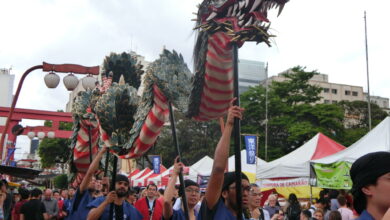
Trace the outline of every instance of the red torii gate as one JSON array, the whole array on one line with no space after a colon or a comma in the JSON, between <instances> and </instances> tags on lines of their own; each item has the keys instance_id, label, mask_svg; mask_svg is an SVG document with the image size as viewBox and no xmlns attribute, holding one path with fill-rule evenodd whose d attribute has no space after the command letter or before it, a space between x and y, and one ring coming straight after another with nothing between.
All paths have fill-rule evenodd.
<instances>
[{"instance_id":1,"label":"red torii gate","mask_svg":"<svg viewBox=\"0 0 390 220\"><path fill-rule=\"evenodd\" d=\"M11 147L14 147L16 142L16 136L12 134L11 129L16 125L20 123L22 119L43 120L47 120L52 121L52 127L40 126L26 126L22 134L20 135L27 135L27 133L31 131L38 132L44 132L46 133L51 131L55 133L55 138L70 138L72 134L72 131L60 130L59 127L60 122L72 122L72 114L67 112L60 112L46 111L31 109L27 109L15 108L12 117L10 121L9 128L7 132L8 136L8 141L7 145L11 144ZM0 107L0 117L7 117L11 109L7 107ZM0 126L0 133L3 133L5 126ZM9 158L13 158L13 154L12 156Z\"/></svg>"}]
</instances>

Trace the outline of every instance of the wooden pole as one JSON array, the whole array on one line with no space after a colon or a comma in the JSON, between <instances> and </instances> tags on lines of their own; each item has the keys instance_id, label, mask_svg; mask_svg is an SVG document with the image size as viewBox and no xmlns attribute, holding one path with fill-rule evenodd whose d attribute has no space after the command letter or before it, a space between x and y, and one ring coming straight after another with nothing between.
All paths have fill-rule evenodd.
<instances>
[{"instance_id":1,"label":"wooden pole","mask_svg":"<svg viewBox=\"0 0 390 220\"><path fill-rule=\"evenodd\" d=\"M176 129L175 124L174 115L172 107L172 105L169 101L169 114L172 132L172 136L176 147L176 152L179 157L179 161L181 161L181 156L180 149L176 133ZM183 193L182 198L182 204L184 208L185 216L186 220L189 220L189 212L187 200L185 192L185 186L182 171L182 169L179 174L180 187Z\"/></svg>"},{"instance_id":2,"label":"wooden pole","mask_svg":"<svg viewBox=\"0 0 390 220\"><path fill-rule=\"evenodd\" d=\"M234 120L234 144L235 160L236 190L237 212L237 218L238 220L242 220L243 219L242 196L242 186L241 179L242 181L241 168L241 145L240 147L241 141L241 134L240 136L241 130L240 121L237 117ZM234 78L234 97L237 97L235 105L240 106L239 89L238 66L238 47L236 43L234 43L233 46L233 56Z\"/></svg>"},{"instance_id":3,"label":"wooden pole","mask_svg":"<svg viewBox=\"0 0 390 220\"><path fill-rule=\"evenodd\" d=\"M115 156L114 155L113 166L112 175L112 179L110 187L110 192L113 191L115 191L116 175L117 170L117 166L118 158ZM110 206L109 215L109 219L113 219L114 209L114 203L111 203Z\"/></svg>"}]
</instances>

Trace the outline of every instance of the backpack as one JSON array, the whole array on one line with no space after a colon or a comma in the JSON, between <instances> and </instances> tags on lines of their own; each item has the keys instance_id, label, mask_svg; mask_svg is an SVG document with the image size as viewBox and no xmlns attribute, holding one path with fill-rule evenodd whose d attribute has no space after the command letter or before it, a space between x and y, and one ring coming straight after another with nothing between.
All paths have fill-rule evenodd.
<instances>
[{"instance_id":1,"label":"backpack","mask_svg":"<svg viewBox=\"0 0 390 220\"><path fill-rule=\"evenodd\" d=\"M288 208L287 211L287 215L289 220L298 220L300 219L300 215L301 211L300 204L298 203L293 203L295 204L291 204Z\"/></svg>"}]
</instances>

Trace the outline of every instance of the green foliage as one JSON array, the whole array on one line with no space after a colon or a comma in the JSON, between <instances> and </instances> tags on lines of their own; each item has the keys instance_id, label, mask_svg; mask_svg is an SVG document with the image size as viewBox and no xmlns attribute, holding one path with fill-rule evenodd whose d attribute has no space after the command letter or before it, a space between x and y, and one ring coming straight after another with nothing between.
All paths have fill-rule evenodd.
<instances>
[{"instance_id":1,"label":"green foliage","mask_svg":"<svg viewBox=\"0 0 390 220\"><path fill-rule=\"evenodd\" d=\"M68 188L68 179L66 174L61 174L63 175L59 175L55 177L53 181L54 183L55 188L60 189L64 189Z\"/></svg>"},{"instance_id":2,"label":"green foliage","mask_svg":"<svg viewBox=\"0 0 390 220\"><path fill-rule=\"evenodd\" d=\"M313 85L308 84L308 80L310 80L313 76L318 74L318 71L305 72L306 67L296 66L286 73L282 74L286 79L287 77L287 81L280 82L274 81L271 86L271 90L280 98L281 102L285 103L288 105L296 105L302 103L309 104L314 103L322 98L318 94L323 90L320 87Z\"/></svg>"},{"instance_id":3,"label":"green foliage","mask_svg":"<svg viewBox=\"0 0 390 220\"><path fill-rule=\"evenodd\" d=\"M350 102L346 101L342 101L337 104L344 109L345 113L344 124L346 124L345 134L341 141L345 146L350 146L362 137L369 131L368 120L368 106L367 102L363 101L356 101ZM389 115L377 105L371 102L371 111L372 127L374 127L378 124Z\"/></svg>"},{"instance_id":4,"label":"green foliage","mask_svg":"<svg viewBox=\"0 0 390 220\"><path fill-rule=\"evenodd\" d=\"M274 82L269 86L268 97L268 159L271 160L278 158L302 145L320 131L334 140L341 140L344 130L342 122L344 117L344 112L341 106L324 104L315 104L320 98L321 88L309 84L308 80L318 73L316 71L306 72L304 67L296 66L283 75L289 80L281 82ZM266 96L266 91L264 87L260 86L256 86L251 88L246 92L241 95L241 104L246 110L242 124L242 133L260 134L260 138L259 142L260 148L260 157L263 157L265 149L265 128L266 112L265 108Z\"/></svg>"},{"instance_id":5,"label":"green foliage","mask_svg":"<svg viewBox=\"0 0 390 220\"><path fill-rule=\"evenodd\" d=\"M70 152L69 147L70 143L70 139L54 138L55 139L44 138L40 143L38 150L38 154L41 159L41 163L43 168L48 168L52 167L57 163L65 163L68 158L69 158Z\"/></svg>"},{"instance_id":6,"label":"green foliage","mask_svg":"<svg viewBox=\"0 0 390 220\"><path fill-rule=\"evenodd\" d=\"M187 119L179 113L175 111L176 129L177 135L182 157L183 164L191 165L207 155L213 158L215 147L221 135L219 123L217 121L205 122L199 122ZM174 160L177 155L175 145L173 141L171 126L164 126L156 145L148 154L151 155L162 155L162 161L164 166L169 167L172 165Z\"/></svg>"}]
</instances>

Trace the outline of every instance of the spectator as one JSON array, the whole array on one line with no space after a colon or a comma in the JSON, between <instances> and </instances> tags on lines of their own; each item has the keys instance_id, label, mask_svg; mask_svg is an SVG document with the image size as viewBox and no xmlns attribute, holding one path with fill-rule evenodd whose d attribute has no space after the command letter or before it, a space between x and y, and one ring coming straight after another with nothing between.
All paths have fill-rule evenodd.
<instances>
[{"instance_id":1,"label":"spectator","mask_svg":"<svg viewBox=\"0 0 390 220\"><path fill-rule=\"evenodd\" d=\"M353 183L352 192L354 199L353 201L355 210L361 215L358 219L381 219L390 207L390 156L390 152L373 152L365 155L356 160L353 164L350 171L350 175Z\"/></svg>"},{"instance_id":2,"label":"spectator","mask_svg":"<svg viewBox=\"0 0 390 220\"><path fill-rule=\"evenodd\" d=\"M4 218L4 201L6 200L7 194L1 191L0 192L0 219L3 220Z\"/></svg>"},{"instance_id":3,"label":"spectator","mask_svg":"<svg viewBox=\"0 0 390 220\"><path fill-rule=\"evenodd\" d=\"M295 194L293 193L292 192L289 196L288 201L288 205L286 211L287 216L289 220L296 220L300 219L300 217L301 209L300 204ZM310 214L310 211L309 212Z\"/></svg>"},{"instance_id":4,"label":"spectator","mask_svg":"<svg viewBox=\"0 0 390 220\"><path fill-rule=\"evenodd\" d=\"M69 219L86 219L89 211L87 205L94 199L93 196L95 190L95 186L96 180L93 176L97 170L100 162L104 153L106 152L107 148L103 147L98 153L90 165L87 172L84 177L79 187L76 191L75 195L71 203L69 210Z\"/></svg>"},{"instance_id":5,"label":"spectator","mask_svg":"<svg viewBox=\"0 0 390 220\"><path fill-rule=\"evenodd\" d=\"M107 196L102 196L96 199L88 204L87 208L91 209L88 215L88 219L92 220L99 219L109 219L110 208L110 204L114 204L114 209L113 216L115 219L132 220L141 220L142 216L134 207L125 200L129 190L129 181L127 177L117 173L115 181L115 191L108 192Z\"/></svg>"},{"instance_id":6,"label":"spectator","mask_svg":"<svg viewBox=\"0 0 390 220\"><path fill-rule=\"evenodd\" d=\"M48 219L52 220L57 218L58 213L59 209L58 207L58 203L56 199L52 198L52 190L50 189L46 189L44 193L44 197L42 201L45 207L46 212L48 215ZM59 194L56 190L57 197L59 197Z\"/></svg>"},{"instance_id":7,"label":"spectator","mask_svg":"<svg viewBox=\"0 0 390 220\"><path fill-rule=\"evenodd\" d=\"M20 215L20 220L36 220L49 219L49 217L47 213L46 212L45 205L41 202L41 198L42 192L40 189L36 188L31 191L31 197L29 201L25 203L21 206Z\"/></svg>"},{"instance_id":8,"label":"spectator","mask_svg":"<svg viewBox=\"0 0 390 220\"><path fill-rule=\"evenodd\" d=\"M134 205L137 199L136 195L136 191L132 189L130 189L128 195L126 199L127 201L128 202L132 205Z\"/></svg>"},{"instance_id":9,"label":"spectator","mask_svg":"<svg viewBox=\"0 0 390 220\"><path fill-rule=\"evenodd\" d=\"M16 203L12 212L13 220L19 220L20 218L21 208L23 204L27 202L30 195L30 193L27 189L21 188L20 187L18 191L21 197L20 201Z\"/></svg>"},{"instance_id":10,"label":"spectator","mask_svg":"<svg viewBox=\"0 0 390 220\"><path fill-rule=\"evenodd\" d=\"M264 209L267 210L271 218L272 218L273 215L278 212L281 208L280 206L277 206L277 198L274 194L270 194L268 198L268 205L265 206Z\"/></svg>"},{"instance_id":11,"label":"spectator","mask_svg":"<svg viewBox=\"0 0 390 220\"><path fill-rule=\"evenodd\" d=\"M340 212L336 211L331 211L329 215L329 220L342 220L342 218Z\"/></svg>"},{"instance_id":12,"label":"spectator","mask_svg":"<svg viewBox=\"0 0 390 220\"><path fill-rule=\"evenodd\" d=\"M75 188L71 187L69 188L68 189L68 193L67 198L63 197L65 198L64 200L63 211L66 212L66 216L70 215L69 214L69 210L71 206L73 197L74 197L75 192Z\"/></svg>"},{"instance_id":13,"label":"spectator","mask_svg":"<svg viewBox=\"0 0 390 220\"><path fill-rule=\"evenodd\" d=\"M301 211L300 216L300 220L310 220L312 216L310 211L306 209L306 210Z\"/></svg>"},{"instance_id":14,"label":"spectator","mask_svg":"<svg viewBox=\"0 0 390 220\"><path fill-rule=\"evenodd\" d=\"M1 193L6 194L5 199L3 203L3 209L4 219L8 220L11 214L12 208L12 198L13 198L12 194L8 192L8 182L4 179L3 178L0 182L0 189Z\"/></svg>"},{"instance_id":15,"label":"spectator","mask_svg":"<svg viewBox=\"0 0 390 220\"><path fill-rule=\"evenodd\" d=\"M146 197L140 199L134 204L137 209L142 215L144 217L143 220L161 220L162 214L162 203L156 199L157 186L153 183L147 186L146 191Z\"/></svg>"},{"instance_id":16,"label":"spectator","mask_svg":"<svg viewBox=\"0 0 390 220\"><path fill-rule=\"evenodd\" d=\"M318 209L314 211L313 216L315 219L320 220L324 220L324 212L320 209Z\"/></svg>"},{"instance_id":17,"label":"spectator","mask_svg":"<svg viewBox=\"0 0 390 220\"><path fill-rule=\"evenodd\" d=\"M235 180L238 178L234 172L224 173L228 160L231 134L233 129L234 118L242 119L242 113L244 109L237 106L232 106L236 98L233 98L230 104L224 130L215 150L213 166L207 187L205 197L202 202L199 215L198 216L198 220L229 219L236 219L237 213L236 186ZM241 180L242 188L242 206L244 210L248 208L248 199L250 187L248 178L245 174L241 174L242 176Z\"/></svg>"},{"instance_id":18,"label":"spectator","mask_svg":"<svg viewBox=\"0 0 390 220\"><path fill-rule=\"evenodd\" d=\"M337 200L338 194L339 196L339 191L333 189L329 191L329 196L331 205L330 208L331 211L337 211L340 206Z\"/></svg>"},{"instance_id":19,"label":"spectator","mask_svg":"<svg viewBox=\"0 0 390 220\"><path fill-rule=\"evenodd\" d=\"M275 213L271 220L284 220L285 218L285 216L283 210L280 210L276 213Z\"/></svg>"},{"instance_id":20,"label":"spectator","mask_svg":"<svg viewBox=\"0 0 390 220\"><path fill-rule=\"evenodd\" d=\"M176 158L174 165L173 171L168 183L166 190L164 194L163 218L167 220L169 219L176 220L185 220L186 218L182 206L174 210L172 200L174 196L175 190L175 185L178 177L180 173L184 166L182 162L178 162L178 158ZM185 192L179 191L179 193L181 196L185 193L187 201L187 205L188 209L189 219L195 219L198 214L195 210L195 207L200 199L200 190L198 184L191 180L185 180L184 182L185 188Z\"/></svg>"},{"instance_id":21,"label":"spectator","mask_svg":"<svg viewBox=\"0 0 390 220\"><path fill-rule=\"evenodd\" d=\"M162 205L164 201L164 194L165 190L161 188L159 189L158 190L158 195L157 193L158 198L157 196L158 199L161 203Z\"/></svg>"},{"instance_id":22,"label":"spectator","mask_svg":"<svg viewBox=\"0 0 390 220\"><path fill-rule=\"evenodd\" d=\"M352 210L347 207L347 201L345 197L341 195L339 195L337 199L340 206L341 207L337 210L340 212L342 219L343 220L350 220L354 219Z\"/></svg>"},{"instance_id":23,"label":"spectator","mask_svg":"<svg viewBox=\"0 0 390 220\"><path fill-rule=\"evenodd\" d=\"M269 214L267 210L262 209L260 204L261 202L262 194L259 187L255 184L250 184L251 188L248 199L248 206L251 213L251 217L257 220L257 219L262 220L270 220L270 218Z\"/></svg>"}]
</instances>

